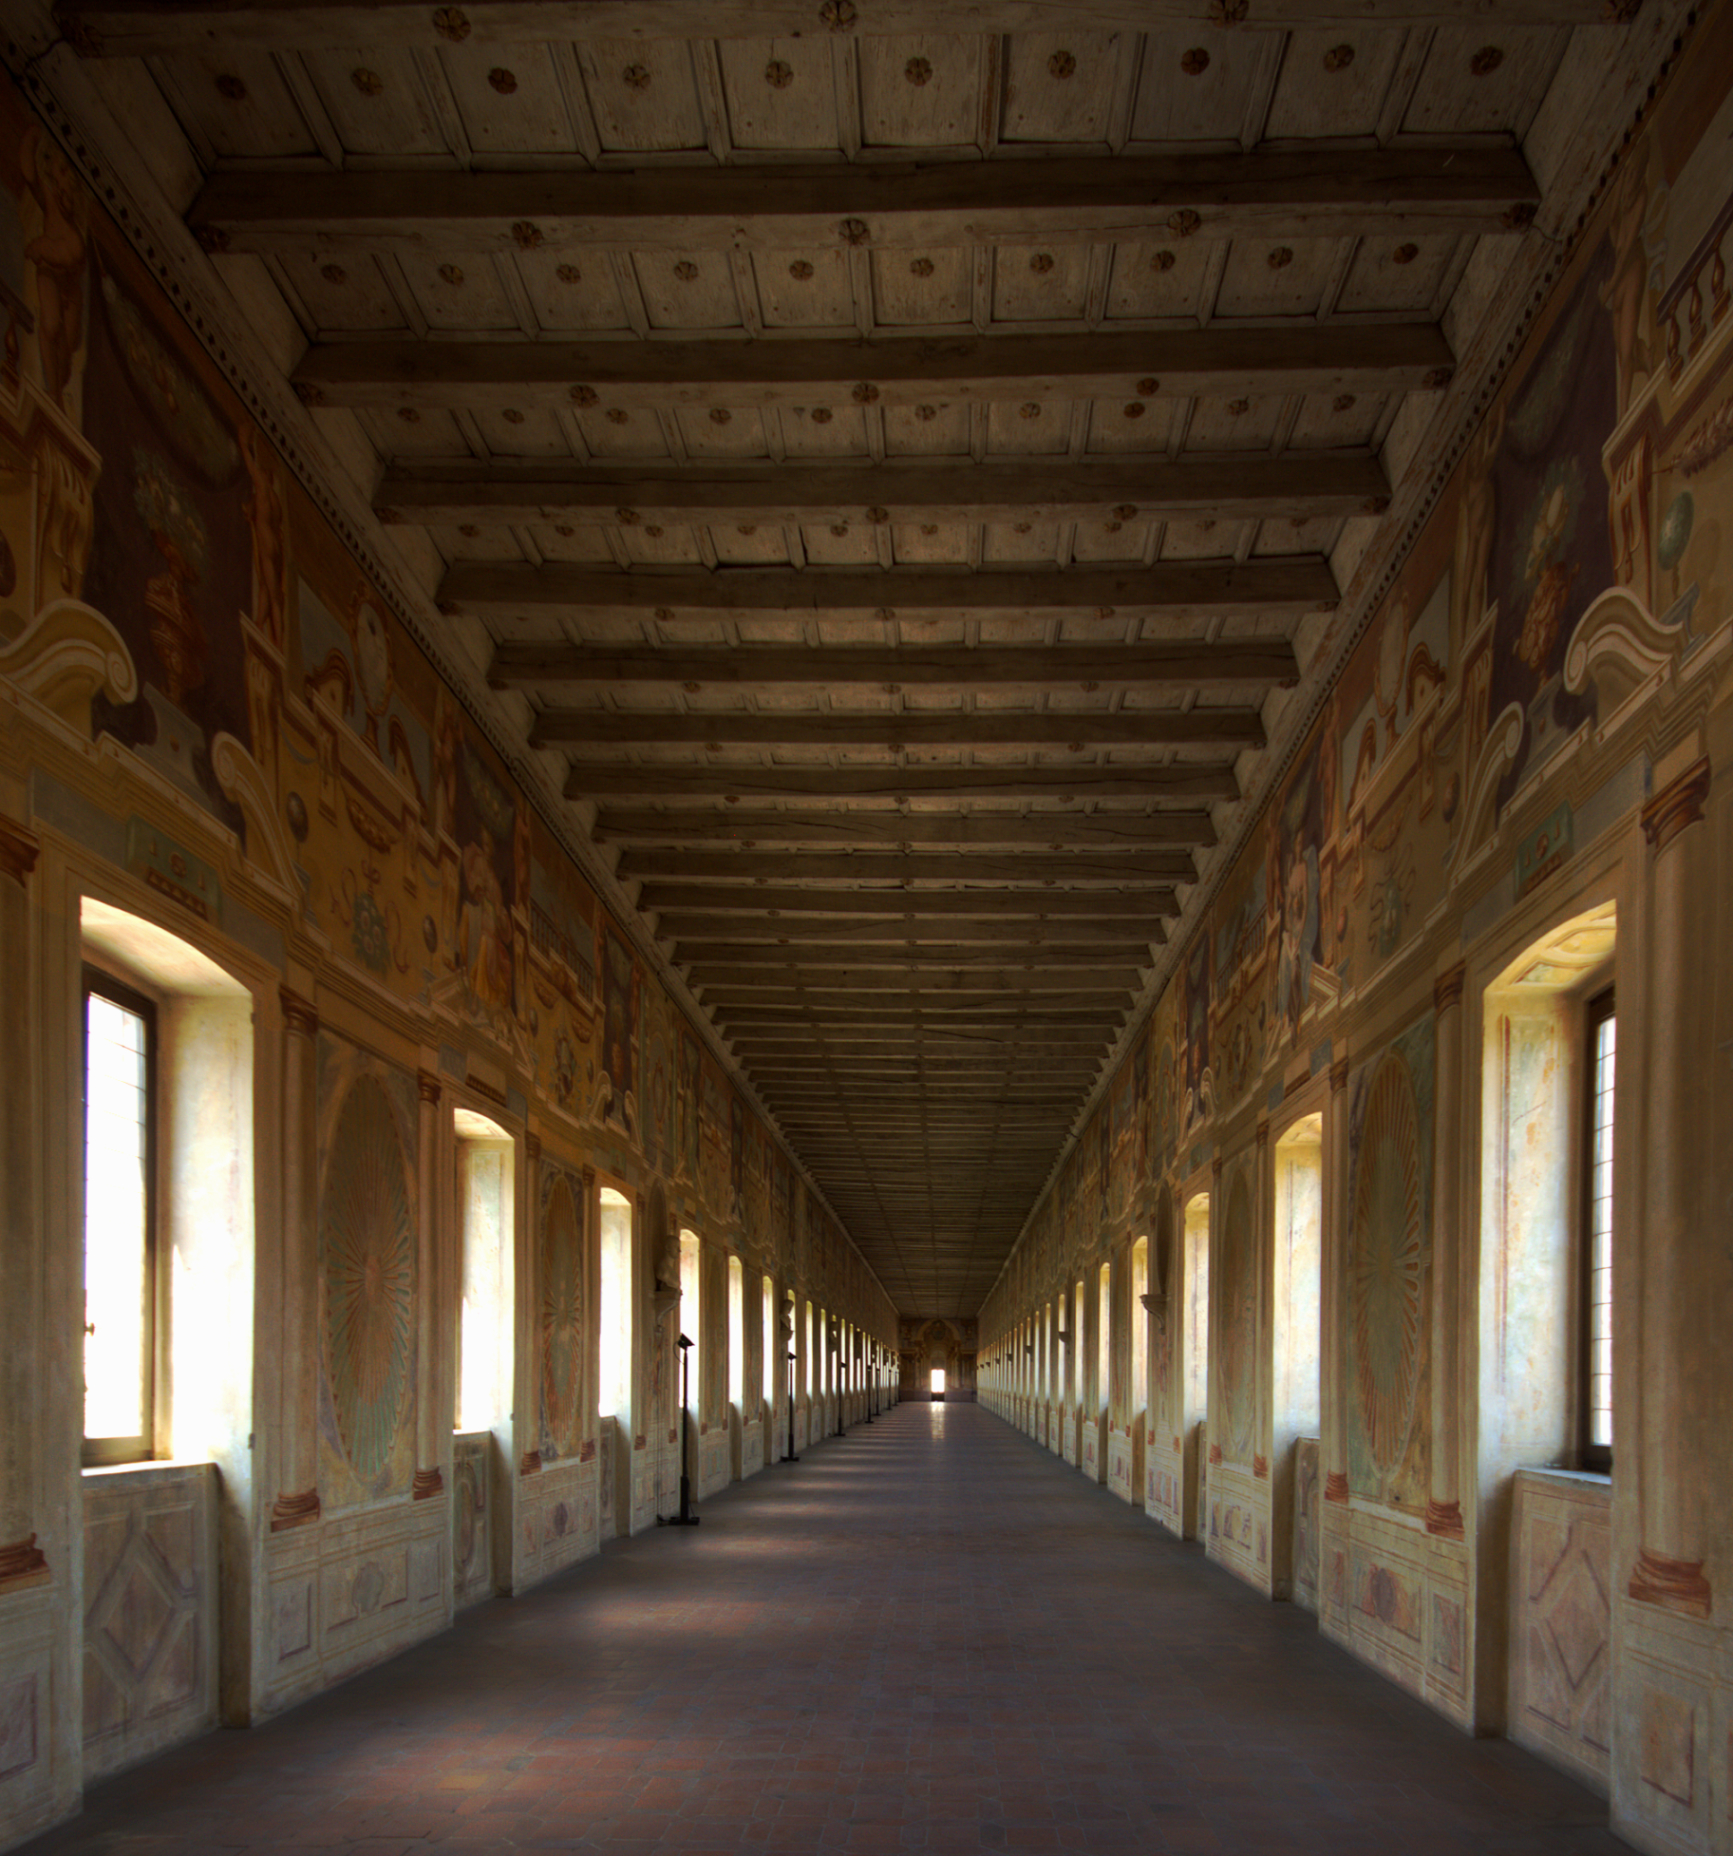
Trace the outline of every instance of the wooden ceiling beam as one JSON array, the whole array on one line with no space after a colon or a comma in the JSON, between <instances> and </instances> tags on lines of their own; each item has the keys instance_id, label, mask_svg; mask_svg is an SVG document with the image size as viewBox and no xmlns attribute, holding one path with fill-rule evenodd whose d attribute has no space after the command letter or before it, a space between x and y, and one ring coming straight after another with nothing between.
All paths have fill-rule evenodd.
<instances>
[{"instance_id":1,"label":"wooden ceiling beam","mask_svg":"<svg viewBox=\"0 0 1733 1856\"><path fill-rule=\"evenodd\" d=\"M1073 1047L1118 1024L1131 1009L1128 997L1116 992L1063 997L884 995L862 995L817 1006L799 1003L756 1003L748 1000L722 1001L710 1007L711 1018L724 1032L781 1028L814 1030L820 1025L838 1032L871 1027L944 1030L951 1027L1016 1031L1039 1028L1071 1038Z\"/></svg>"},{"instance_id":2,"label":"wooden ceiling beam","mask_svg":"<svg viewBox=\"0 0 1733 1856\"><path fill-rule=\"evenodd\" d=\"M56 26L84 57L134 57L400 47L434 52L451 43L476 51L559 41L799 37L817 30L821 15L811 0L595 0L551 14L545 0L468 0L460 8L430 9L423 0L65 0L55 11ZM1140 32L1168 26L1220 28L1221 9L1205 0L977 0L957 29L980 35L1016 32ZM1260 0L1255 25L1275 29L1364 29L1370 21L1365 0ZM930 0L878 0L860 15L830 29L851 37L928 34L935 26ZM1479 24L1487 18L1485 0L1378 0L1377 23L1402 26ZM1602 0L1501 0L1498 18L1507 25L1602 23L1612 16Z\"/></svg>"},{"instance_id":3,"label":"wooden ceiling beam","mask_svg":"<svg viewBox=\"0 0 1733 1856\"><path fill-rule=\"evenodd\" d=\"M1070 1038L1007 1038L1001 1033L968 1025L955 1035L930 1025L916 1030L889 1027L881 1035L832 1029L819 1036L796 1036L791 1029L745 1032L730 1040L741 1063L773 1069L784 1058L817 1051L847 1064L859 1056L888 1056L916 1049L1002 1067L1016 1063L1095 1063L1098 1072L1109 1048L1106 1035L1097 1049L1082 1049Z\"/></svg>"},{"instance_id":4,"label":"wooden ceiling beam","mask_svg":"<svg viewBox=\"0 0 1733 1856\"><path fill-rule=\"evenodd\" d=\"M909 162L652 167L625 170L493 168L431 172L425 167L305 171L218 170L205 180L187 220L207 249L222 252L512 253L526 249L594 258L599 251L713 253L917 250L941 246L1070 245L1188 237L1270 239L1490 234L1527 227L1542 194L1519 149L1487 138L1376 146L1052 158L1041 161Z\"/></svg>"},{"instance_id":5,"label":"wooden ceiling beam","mask_svg":"<svg viewBox=\"0 0 1733 1856\"><path fill-rule=\"evenodd\" d=\"M660 940L734 943L794 941L841 943L911 943L1015 946L1084 945L1115 948L1117 957L1165 940L1165 927L1158 921L1141 922L1134 931L1124 922L1058 918L1040 922L922 916L803 918L797 921L670 912L661 917L656 931Z\"/></svg>"},{"instance_id":6,"label":"wooden ceiling beam","mask_svg":"<svg viewBox=\"0 0 1733 1856\"><path fill-rule=\"evenodd\" d=\"M834 1060L785 1058L772 1064L762 1063L755 1068L755 1086L767 1087L785 1081L833 1080L839 1075L876 1082L937 1081L947 1086L951 1078L991 1077L1006 1082L1060 1082L1087 1089L1099 1071L1099 1063L1079 1061L1063 1066L1053 1060L1025 1066L985 1065L977 1059L952 1058L917 1061L886 1056L876 1059L853 1059L841 1067Z\"/></svg>"},{"instance_id":7,"label":"wooden ceiling beam","mask_svg":"<svg viewBox=\"0 0 1733 1856\"><path fill-rule=\"evenodd\" d=\"M831 968L814 967L801 962L784 962L780 967L767 963L762 966L689 963L686 983L695 991L724 988L770 994L793 990L819 992L840 987L854 990L893 991L917 985L936 991L997 989L1024 993L1046 991L1063 994L1077 988L1137 991L1143 983L1144 969L1132 963L1058 965L1046 968L958 963L923 967L911 963L841 964ZM989 960L1004 960L1004 954L983 950Z\"/></svg>"},{"instance_id":8,"label":"wooden ceiling beam","mask_svg":"<svg viewBox=\"0 0 1733 1856\"><path fill-rule=\"evenodd\" d=\"M494 689L521 688L540 694L565 684L593 685L611 691L628 684L671 685L692 693L704 687L738 690L784 684L824 691L855 687L1027 688L1048 691L1073 688L1293 683L1300 671L1292 645L1282 638L1240 638L1100 646L887 648L855 647L687 649L683 647L628 649L582 645L497 644L487 678Z\"/></svg>"},{"instance_id":9,"label":"wooden ceiling beam","mask_svg":"<svg viewBox=\"0 0 1733 1856\"><path fill-rule=\"evenodd\" d=\"M1238 783L1231 765L1180 762L1158 765L1059 766L907 766L843 767L784 765L665 766L579 764L571 763L563 789L569 799L669 798L682 800L739 798L808 800L935 798L1069 799L1106 797L1144 799L1213 797L1228 782ZM896 814L897 825L911 822Z\"/></svg>"},{"instance_id":10,"label":"wooden ceiling beam","mask_svg":"<svg viewBox=\"0 0 1733 1856\"><path fill-rule=\"evenodd\" d=\"M1188 882L1196 871L1189 850L1152 850L1152 844L1214 844L1216 827L1207 811L1159 811L1155 813L926 813L749 813L705 807L679 813L604 811L596 817L596 843L629 844L613 872L623 882L660 875L699 882L786 882L798 877L820 882L953 882L957 868L956 850L916 852L878 848L884 844L947 844L981 853L969 858L969 870L985 882L1038 883ZM833 827L851 831L859 821L860 850L823 850ZM802 850L751 850L751 844L802 844ZM718 841L746 841L739 850L704 850ZM1188 778L1187 768L1168 768Z\"/></svg>"},{"instance_id":11,"label":"wooden ceiling beam","mask_svg":"<svg viewBox=\"0 0 1733 1856\"><path fill-rule=\"evenodd\" d=\"M558 562L460 561L448 565L437 594L443 610L520 618L579 609L613 616L782 617L795 613L818 618L940 617L1001 611L1041 620L1107 613L1233 618L1290 617L1334 609L1340 596L1328 561L1318 554L1247 560L1163 561L1148 566L982 569L904 567L864 570L826 568L604 569ZM590 660L624 662L636 653L575 646L500 645L491 674L514 680L519 665L552 679L572 660L579 675ZM779 658L798 672L803 654L766 648L751 659L755 673L768 681ZM684 653L702 666L703 680L723 681L733 652L712 664L713 652ZM939 652L896 651L896 665L942 662ZM969 651L968 660L981 674L994 675L984 652ZM899 668L873 680L915 681L917 674ZM873 661L866 652L843 662L865 672ZM991 652L993 663L1017 661L1014 648ZM1095 647L1049 647L1041 656L1071 650L1082 656ZM827 650L823 661L826 680L837 673ZM1151 646L1125 648L1128 660Z\"/></svg>"},{"instance_id":12,"label":"wooden ceiling beam","mask_svg":"<svg viewBox=\"0 0 1733 1856\"><path fill-rule=\"evenodd\" d=\"M1021 993L988 988L941 990L909 988L899 991L848 989L789 989L784 997L717 989L707 990L703 1003L718 1021L732 1024L808 1021L819 1017L837 1024L859 1014L881 1014L888 1020L899 1018L944 1020L948 1017L983 1018L1049 1016L1067 1025L1088 1016L1129 1010L1129 990L1121 988L1092 989L1076 988L1060 993Z\"/></svg>"},{"instance_id":13,"label":"wooden ceiling beam","mask_svg":"<svg viewBox=\"0 0 1733 1856\"><path fill-rule=\"evenodd\" d=\"M1109 964L1118 970L1141 970L1152 964L1148 947L1128 935L1124 948L1082 943L1016 947L897 943L860 947L779 939L765 942L681 942L679 957L695 986L706 972L733 970L742 978L770 978L797 973L833 978L840 973L901 973L913 977L936 977L1003 968L1021 975L1025 984L1062 986L1081 971Z\"/></svg>"},{"instance_id":14,"label":"wooden ceiling beam","mask_svg":"<svg viewBox=\"0 0 1733 1856\"><path fill-rule=\"evenodd\" d=\"M642 887L637 906L645 913L727 910L758 916L821 914L920 916L1025 916L1045 918L1142 918L1172 914L1176 907L1176 891L1166 887L1099 891L1079 895L1037 888L978 888L954 891L849 888L833 889L746 887L732 889L710 884L655 884ZM964 882L972 875L961 859L953 877Z\"/></svg>"},{"instance_id":15,"label":"wooden ceiling beam","mask_svg":"<svg viewBox=\"0 0 1733 1856\"><path fill-rule=\"evenodd\" d=\"M1267 738L1259 710L1250 706L1199 706L1192 708L1049 711L965 710L851 712L831 710L705 713L543 709L533 719L528 740L532 748L563 746L585 749L680 747L711 750L814 747L838 750L884 748L901 752L939 748L1047 747L1085 753L1104 747L1172 747L1263 748Z\"/></svg>"},{"instance_id":16,"label":"wooden ceiling beam","mask_svg":"<svg viewBox=\"0 0 1733 1856\"><path fill-rule=\"evenodd\" d=\"M1302 521L1383 513L1391 494L1383 464L1370 450L1111 458L1088 462L997 462L983 465L913 462L700 466L681 469L598 460L586 465L545 461L407 465L389 468L375 495L375 512L383 523L455 526L585 522L627 527L729 524L850 525L1039 521L1147 521L1207 517L1226 522L1281 517Z\"/></svg>"},{"instance_id":17,"label":"wooden ceiling beam","mask_svg":"<svg viewBox=\"0 0 1733 1856\"><path fill-rule=\"evenodd\" d=\"M1302 322L1278 329L1224 325L1168 331L885 338L875 340L797 339L576 343L560 341L357 340L314 344L294 368L290 381L310 404L369 409L456 410L547 410L599 404L636 410L778 408L865 404L891 409L923 405L1097 399L1118 401L1269 394L1399 393L1448 385L1454 358L1442 331L1428 322L1341 326Z\"/></svg>"},{"instance_id":18,"label":"wooden ceiling beam","mask_svg":"<svg viewBox=\"0 0 1733 1856\"><path fill-rule=\"evenodd\" d=\"M1087 1098L1088 1085L1051 1082L1030 1074L999 1089L997 1078L985 1072L976 1077L950 1076L938 1085L911 1085L893 1077L867 1078L855 1089L839 1089L828 1078L770 1077L754 1083L769 1111L778 1115L795 1103L846 1108L885 1102L938 1113L966 1111L990 1114L999 1105L1023 1105L1039 1101L1062 1108L1069 1118Z\"/></svg>"}]
</instances>

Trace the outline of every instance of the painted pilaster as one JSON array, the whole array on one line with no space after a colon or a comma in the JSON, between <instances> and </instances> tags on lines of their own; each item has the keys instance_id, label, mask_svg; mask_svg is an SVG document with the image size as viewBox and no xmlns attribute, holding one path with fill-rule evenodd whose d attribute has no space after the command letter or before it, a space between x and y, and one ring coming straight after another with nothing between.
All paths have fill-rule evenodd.
<instances>
[{"instance_id":1,"label":"painted pilaster","mask_svg":"<svg viewBox=\"0 0 1733 1856\"><path fill-rule=\"evenodd\" d=\"M1710 763L1701 758L1646 804L1640 819L1650 847L1651 892L1644 1134L1645 1182L1640 1291L1640 1548L1627 1585L1631 1599L1702 1617L1712 1614L1699 1478L1688 1454L1695 1441L1682 1421L1688 1395L1679 1370L1694 1323L1691 1261L1717 1224L1704 1195L1713 1175L1705 1161L1710 1133L1703 1081L1713 1065L1713 966L1726 955L1702 930L1712 919L1712 846L1702 822L1711 782Z\"/></svg>"},{"instance_id":2,"label":"painted pilaster","mask_svg":"<svg viewBox=\"0 0 1733 1856\"><path fill-rule=\"evenodd\" d=\"M1350 1061L1344 1056L1333 1061L1330 1072L1330 1109L1326 1121L1326 1198L1322 1269L1322 1291L1324 1326L1321 1394L1324 1459L1324 1501L1346 1505L1349 1498L1346 1439L1347 1378L1342 1319L1346 1248L1344 1238L1349 1201L1346 1087Z\"/></svg>"},{"instance_id":3,"label":"painted pilaster","mask_svg":"<svg viewBox=\"0 0 1733 1856\"><path fill-rule=\"evenodd\" d=\"M1254 1209L1253 1253L1256 1260L1256 1344L1253 1351L1254 1376L1253 1476L1266 1483L1270 1477L1270 1454L1273 1449L1274 1347L1273 1293L1274 1277L1274 1174L1270 1158L1270 1124L1262 1119L1256 1125L1252 1202Z\"/></svg>"},{"instance_id":4,"label":"painted pilaster","mask_svg":"<svg viewBox=\"0 0 1733 1856\"><path fill-rule=\"evenodd\" d=\"M517 1264L513 1321L514 1347L513 1411L515 1415L514 1440L519 1452L520 1474L538 1474L542 1466L539 1445L540 1428L534 1369L539 1356L539 1288L541 1139L531 1131L524 1139L524 1191L515 1222Z\"/></svg>"},{"instance_id":5,"label":"painted pilaster","mask_svg":"<svg viewBox=\"0 0 1733 1856\"><path fill-rule=\"evenodd\" d=\"M443 1288L439 1266L438 1223L445 1194L439 1192L437 1157L439 1142L438 1108L443 1090L437 1074L422 1068L418 1074L418 1170L417 1443L413 1498L418 1501L438 1495L444 1487L441 1462L451 1424L444 1413L440 1392L438 1317Z\"/></svg>"},{"instance_id":6,"label":"painted pilaster","mask_svg":"<svg viewBox=\"0 0 1733 1856\"><path fill-rule=\"evenodd\" d=\"M1220 1416L1216 1409L1215 1387L1222 1345L1219 1318L1219 1286L1221 1282L1221 1244L1224 1208L1222 1202L1223 1161L1219 1149L1211 1159L1211 1185L1209 1197L1209 1267L1210 1299L1206 1318L1209 1340L1204 1388L1205 1435L1207 1442L1206 1462L1200 1465L1197 1526L1199 1538L1207 1538L1207 1489L1210 1473L1223 1461L1218 1432Z\"/></svg>"},{"instance_id":7,"label":"painted pilaster","mask_svg":"<svg viewBox=\"0 0 1733 1856\"><path fill-rule=\"evenodd\" d=\"M1461 1273L1460 1204L1462 1105L1462 998L1466 968L1460 962L1438 977L1435 983L1435 1123L1431 1309L1431 1482L1425 1522L1428 1533L1457 1540L1464 1538L1460 1470L1464 1409L1461 1395L1460 1338L1463 1317Z\"/></svg>"},{"instance_id":8,"label":"painted pilaster","mask_svg":"<svg viewBox=\"0 0 1733 1856\"><path fill-rule=\"evenodd\" d=\"M279 994L284 1021L282 1319L281 1488L272 1507L271 1531L280 1532L317 1521L321 1512L317 1480L317 1382L318 1360L317 1285L318 1269L316 1047L319 1019L311 1002L284 985Z\"/></svg>"},{"instance_id":9,"label":"painted pilaster","mask_svg":"<svg viewBox=\"0 0 1733 1856\"><path fill-rule=\"evenodd\" d=\"M0 816L0 1048L7 1054L0 1066L0 1410L8 1415L0 1430L0 1593L49 1582L50 1568L37 1542L36 1448L41 1425L30 1416L38 1410L36 1341L41 1315L37 1277L38 1243L34 1170L39 1149L32 1052L36 1048L31 1019L35 1001L31 952L29 882L38 858L38 839L20 824Z\"/></svg>"}]
</instances>

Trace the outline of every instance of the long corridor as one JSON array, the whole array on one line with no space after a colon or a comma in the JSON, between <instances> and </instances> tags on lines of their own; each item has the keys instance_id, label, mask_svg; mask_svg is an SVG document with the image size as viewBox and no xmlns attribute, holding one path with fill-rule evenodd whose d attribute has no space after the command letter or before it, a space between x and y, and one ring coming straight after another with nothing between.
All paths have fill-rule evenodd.
<instances>
[{"instance_id":1,"label":"long corridor","mask_svg":"<svg viewBox=\"0 0 1733 1856\"><path fill-rule=\"evenodd\" d=\"M482 1604L447 1634L255 1731L217 1733L92 1790L85 1815L28 1847L49 1852L350 1851L396 1856L434 1845L627 1853L737 1851L1327 1851L1418 1855L1619 1851L1599 1799L1504 1741L1468 1740L1318 1635L1310 1615L1259 1598L985 1411L969 1405L908 1405L704 1505L702 1526L625 1540L523 1599Z\"/></svg>"}]
</instances>

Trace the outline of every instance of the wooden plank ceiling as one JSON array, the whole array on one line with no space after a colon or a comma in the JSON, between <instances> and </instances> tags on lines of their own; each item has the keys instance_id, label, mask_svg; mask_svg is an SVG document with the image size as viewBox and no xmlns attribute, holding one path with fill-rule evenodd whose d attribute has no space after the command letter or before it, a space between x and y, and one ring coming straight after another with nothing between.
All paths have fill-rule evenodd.
<instances>
[{"instance_id":1,"label":"wooden plank ceiling","mask_svg":"<svg viewBox=\"0 0 1733 1856\"><path fill-rule=\"evenodd\" d=\"M1338 585L1331 559L1348 524L1386 507L1384 440L1412 395L1428 416L1453 367L1441 324L1476 249L1495 262L1540 199L1520 146L1578 24L1602 16L1601 0L1408 0L1370 8L1340 0L1006 0L950 9L904 0L589 0L582 6L75 1L57 19L87 58L137 61L174 114L203 178L187 220L241 293L273 288L306 337L292 382L338 445L367 441L381 518L415 533L449 622L487 628L492 673L530 748L560 760L565 793L893 1298L908 1312L974 1313L1068 1138L1206 856L1222 834Z\"/></svg>"}]
</instances>

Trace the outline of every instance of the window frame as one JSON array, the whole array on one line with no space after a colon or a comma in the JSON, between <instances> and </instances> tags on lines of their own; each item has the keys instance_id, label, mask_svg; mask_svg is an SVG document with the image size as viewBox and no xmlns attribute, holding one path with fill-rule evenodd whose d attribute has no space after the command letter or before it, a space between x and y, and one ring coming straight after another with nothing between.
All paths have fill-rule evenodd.
<instances>
[{"instance_id":1,"label":"window frame","mask_svg":"<svg viewBox=\"0 0 1733 1856\"><path fill-rule=\"evenodd\" d=\"M85 1187L89 1174L89 1001L93 994L137 1016L144 1024L145 1117L144 1122L144 1255L142 1275L145 1286L140 1353L142 1431L137 1437L91 1437L81 1429L81 1465L86 1468L152 1461L156 1456L160 1274L158 1147L161 1103L158 1068L160 1041L157 1000L106 968L86 959L82 963L80 995L80 1153L79 1194L81 1281L81 1331L79 1352L82 1383L85 1346L91 1335L83 1289L88 1263L88 1210Z\"/></svg>"},{"instance_id":2,"label":"window frame","mask_svg":"<svg viewBox=\"0 0 1733 1856\"><path fill-rule=\"evenodd\" d=\"M1576 1215L1574 1274L1578 1300L1576 1388L1579 1467L1591 1473L1610 1475L1613 1467L1613 1445L1592 1442L1594 1281L1595 1131L1598 1031L1602 1024L1617 1020L1616 986L1610 982L1594 986L1581 1001L1580 1151L1577 1170L1579 1202ZM1616 1086L1616 1029L1613 1078L1615 1144L1618 1108ZM1614 1256L1612 1233L1609 1228L1608 1265L1611 1270ZM1613 1337L1609 1333L1609 1365Z\"/></svg>"}]
</instances>

